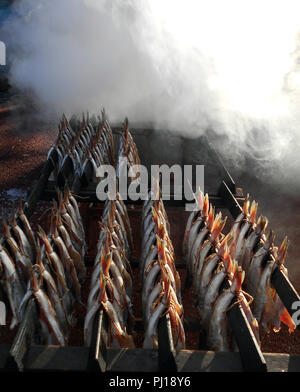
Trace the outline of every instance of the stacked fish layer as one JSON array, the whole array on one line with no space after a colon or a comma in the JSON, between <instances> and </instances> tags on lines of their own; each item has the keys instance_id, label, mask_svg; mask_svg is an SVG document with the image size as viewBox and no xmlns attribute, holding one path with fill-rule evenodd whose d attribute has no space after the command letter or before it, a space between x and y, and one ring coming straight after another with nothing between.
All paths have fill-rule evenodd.
<instances>
[{"instance_id":1,"label":"stacked fish layer","mask_svg":"<svg viewBox=\"0 0 300 392\"><path fill-rule=\"evenodd\" d=\"M162 200L149 191L148 197L143 206L142 215L142 251L140 263L140 275L142 283L142 306L145 329L144 348L158 348L157 326L160 319L164 314L169 313L174 344L175 348L179 350L185 347L185 334L183 326L183 308L181 302L181 293L180 278L175 266L175 259L174 250L169 235L169 224ZM159 191L153 192L158 196Z\"/></svg>"},{"instance_id":2,"label":"stacked fish layer","mask_svg":"<svg viewBox=\"0 0 300 392\"><path fill-rule=\"evenodd\" d=\"M99 239L97 246L97 252L91 282L84 327L84 335L85 345L89 346L91 342L91 337L94 318L100 308L103 308L107 315L109 322L109 339L108 346L112 347L133 348L134 344L131 334L135 320L133 315L131 298L133 290L132 277L132 272L128 258L130 254L132 242L132 236L131 229L126 207L118 194L115 201L107 200L104 208Z\"/></svg>"},{"instance_id":3,"label":"stacked fish layer","mask_svg":"<svg viewBox=\"0 0 300 392\"><path fill-rule=\"evenodd\" d=\"M273 245L275 234L271 229L266 235L266 229L269 221L264 217L260 216L256 222L257 204L253 200L251 207L248 195L243 207L243 210L234 223L231 232L233 237L232 254L245 271L245 288L254 299L252 305L253 313L257 319L262 325L267 332L271 330L279 331L281 327L281 321L289 327L291 333L295 328L294 322L287 311L271 283L271 276L275 268L279 267L282 272L287 276L288 272L284 265L288 244L287 238L284 239L279 249Z\"/></svg>"},{"instance_id":4,"label":"stacked fish layer","mask_svg":"<svg viewBox=\"0 0 300 392\"><path fill-rule=\"evenodd\" d=\"M80 282L85 278L84 253L84 231L78 205L70 191L66 190L64 197L59 193L59 205L54 204L52 211L50 231L48 237L40 226L37 234L33 232L20 204L17 215L13 211L10 228L4 219L3 222L5 247L1 246L0 260L4 273L1 278L1 283L7 295L12 316L11 328L22 321L29 300L34 299L39 310L39 317L36 333L36 343L65 345L68 340L69 331L73 321L73 305L75 300L81 301L81 291Z\"/></svg>"},{"instance_id":5,"label":"stacked fish layer","mask_svg":"<svg viewBox=\"0 0 300 392\"><path fill-rule=\"evenodd\" d=\"M137 148L135 143L129 130L129 125L128 120L126 117L125 122L124 130L121 135L118 155L118 159L116 171L118 179L122 174L120 173L125 173L126 177L128 169L128 175L132 181L138 181L139 170L140 164L140 160Z\"/></svg>"},{"instance_id":6,"label":"stacked fish layer","mask_svg":"<svg viewBox=\"0 0 300 392\"><path fill-rule=\"evenodd\" d=\"M94 128L91 123L87 114L87 118L83 117L82 121L77 125L76 129L73 129L64 114L59 126L59 133L55 142L49 151L48 158L50 157L54 149L57 153L58 157L58 162L54 170L54 176L55 178L67 159L71 159L75 173L82 174L88 161L92 163L94 170L94 176L96 173L97 167L102 164L109 164L114 165L114 147L112 131L103 110L102 115L102 119L99 118L99 122Z\"/></svg>"},{"instance_id":7,"label":"stacked fish layer","mask_svg":"<svg viewBox=\"0 0 300 392\"><path fill-rule=\"evenodd\" d=\"M197 209L190 214L187 224L184 237L183 248L186 260L188 276L192 280L195 296L195 304L199 312L203 326L207 332L208 340L208 344L211 349L218 351L228 351L234 348L233 342L227 320L226 312L235 296L245 311L245 314L256 337L259 343L258 324L250 309L246 298L243 293L241 288L244 277L244 272L231 257L229 247L232 240L231 234L225 237L221 233L224 227L226 219L222 220L221 212L214 217L214 208L210 205L208 195L204 197L203 193L199 189L195 197L197 205ZM225 282L230 286L230 289L223 290Z\"/></svg>"}]
</instances>

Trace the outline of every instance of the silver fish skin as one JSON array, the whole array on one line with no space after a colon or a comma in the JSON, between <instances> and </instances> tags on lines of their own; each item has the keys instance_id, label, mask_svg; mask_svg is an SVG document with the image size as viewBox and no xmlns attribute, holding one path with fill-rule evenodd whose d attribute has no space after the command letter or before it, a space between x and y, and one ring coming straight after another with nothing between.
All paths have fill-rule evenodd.
<instances>
[{"instance_id":1,"label":"silver fish skin","mask_svg":"<svg viewBox=\"0 0 300 392\"><path fill-rule=\"evenodd\" d=\"M197 236L198 232L201 228L204 221L201 216L200 218L196 220L192 226L190 230L190 234L189 235L187 248L188 252L186 256L186 262L189 264L190 257L193 246L193 244Z\"/></svg>"},{"instance_id":2,"label":"silver fish skin","mask_svg":"<svg viewBox=\"0 0 300 392\"><path fill-rule=\"evenodd\" d=\"M247 220L241 228L237 239L235 253L234 258L241 266L242 262L241 264L243 254L243 250L246 239L246 235L251 225L250 221Z\"/></svg>"},{"instance_id":3,"label":"silver fish skin","mask_svg":"<svg viewBox=\"0 0 300 392\"><path fill-rule=\"evenodd\" d=\"M60 234L64 242L69 254L73 261L74 265L76 269L79 280L83 280L85 278L86 274L86 268L83 261L82 256L74 247L69 234L67 230L64 226L60 220L57 227Z\"/></svg>"},{"instance_id":4,"label":"silver fish skin","mask_svg":"<svg viewBox=\"0 0 300 392\"><path fill-rule=\"evenodd\" d=\"M144 282L146 274L148 273L148 268L151 262L155 259L156 259L158 252L157 246L152 246L152 248L149 253L146 259L145 260L144 265L141 266L140 275L142 283L143 282Z\"/></svg>"},{"instance_id":5,"label":"silver fish skin","mask_svg":"<svg viewBox=\"0 0 300 392\"><path fill-rule=\"evenodd\" d=\"M32 278L30 283L30 287L26 295L28 296L31 294L35 299L39 307L39 312L41 320L47 325L49 332L53 337L55 339L56 343L62 346L65 346L66 340L62 332L54 310L49 299L49 298L41 288L37 279L34 273L32 271Z\"/></svg>"},{"instance_id":6,"label":"silver fish skin","mask_svg":"<svg viewBox=\"0 0 300 392\"><path fill-rule=\"evenodd\" d=\"M0 244L0 262L4 271L5 279L5 287L9 302L11 311L13 316L11 322L10 329L13 329L17 325L19 321L18 308L20 304L25 293L21 283L19 279L15 265L7 250Z\"/></svg>"},{"instance_id":7,"label":"silver fish skin","mask_svg":"<svg viewBox=\"0 0 300 392\"><path fill-rule=\"evenodd\" d=\"M58 344L62 346L65 346L66 342L65 338L59 326L59 324L56 318L54 309L53 308L51 304L49 299L42 290L38 290L35 294L35 296L40 306L41 317L46 320L49 330L54 336Z\"/></svg>"},{"instance_id":8,"label":"silver fish skin","mask_svg":"<svg viewBox=\"0 0 300 392\"><path fill-rule=\"evenodd\" d=\"M183 242L183 254L186 254L188 251L188 241L191 228L199 212L200 211L193 211L189 216L186 226Z\"/></svg>"},{"instance_id":9,"label":"silver fish skin","mask_svg":"<svg viewBox=\"0 0 300 392\"><path fill-rule=\"evenodd\" d=\"M146 306L146 303L148 299L150 293L155 283L157 278L161 271L160 263L156 262L154 263L153 263L152 267L149 271L144 281L142 295L142 306L143 310Z\"/></svg>"},{"instance_id":10,"label":"silver fish skin","mask_svg":"<svg viewBox=\"0 0 300 392\"><path fill-rule=\"evenodd\" d=\"M226 312L233 299L237 293L236 293L238 282L237 275L233 279L230 289L224 290L222 294L218 297L215 303L209 325L208 336L208 344L211 349L215 351L229 351L230 349L228 340L229 332L229 325L228 327Z\"/></svg>"},{"instance_id":11,"label":"silver fish skin","mask_svg":"<svg viewBox=\"0 0 300 392\"><path fill-rule=\"evenodd\" d=\"M51 275L44 269L42 272L42 276L47 288L47 294L55 312L61 329L65 337L68 337L69 329L69 322L64 308L55 283Z\"/></svg>"},{"instance_id":12,"label":"silver fish skin","mask_svg":"<svg viewBox=\"0 0 300 392\"><path fill-rule=\"evenodd\" d=\"M78 302L81 302L81 286L79 282L76 270L72 259L71 259L67 249L61 237L59 236L52 235L53 240L57 247L60 255L60 260L61 260L64 267L66 279L69 282L68 287L71 291Z\"/></svg>"},{"instance_id":13,"label":"silver fish skin","mask_svg":"<svg viewBox=\"0 0 300 392\"><path fill-rule=\"evenodd\" d=\"M259 220L252 233L249 235L244 244L244 247L241 258L241 266L246 273L246 275L249 268L253 254L253 251L256 245L258 245L260 241L263 242L267 241L264 232L268 223L268 220L264 217L260 217Z\"/></svg>"},{"instance_id":14,"label":"silver fish skin","mask_svg":"<svg viewBox=\"0 0 300 392\"><path fill-rule=\"evenodd\" d=\"M245 287L250 295L255 298L257 290L263 269L262 268L262 263L269 253L272 252L272 243L274 239L274 233L271 232L265 243L258 249L252 258L246 275L245 282Z\"/></svg>"},{"instance_id":15,"label":"silver fish skin","mask_svg":"<svg viewBox=\"0 0 300 392\"><path fill-rule=\"evenodd\" d=\"M32 260L34 260L34 252L30 243L26 235L19 225L17 223L14 215L13 214L11 222L13 231L15 236L16 236L19 247L25 255L26 255Z\"/></svg>"},{"instance_id":16,"label":"silver fish skin","mask_svg":"<svg viewBox=\"0 0 300 392\"><path fill-rule=\"evenodd\" d=\"M112 258L114 262L117 266L119 270L124 281L127 294L130 296L132 295L133 287L133 283L132 279L131 270L127 270L126 266L126 262L124 262L124 260L117 249L116 250L112 250Z\"/></svg>"},{"instance_id":17,"label":"silver fish skin","mask_svg":"<svg viewBox=\"0 0 300 392\"><path fill-rule=\"evenodd\" d=\"M204 303L205 294L210 281L211 281L213 274L213 273L217 266L220 259L220 256L217 254L212 254L206 258L203 266L199 280L197 298L198 303L197 307L199 311L201 315Z\"/></svg>"},{"instance_id":18,"label":"silver fish skin","mask_svg":"<svg viewBox=\"0 0 300 392\"><path fill-rule=\"evenodd\" d=\"M195 268L197 260L197 255L205 239L209 233L209 230L207 226L205 226L200 232L196 238L191 249L190 255L189 258L190 272L191 270L192 274L195 272Z\"/></svg>"},{"instance_id":19,"label":"silver fish skin","mask_svg":"<svg viewBox=\"0 0 300 392\"><path fill-rule=\"evenodd\" d=\"M166 302L162 301L156 307L152 313L149 320L148 321L147 327L145 332L145 336L143 344L143 349L148 349L157 348L157 328L158 322L163 313L167 310L167 306Z\"/></svg>"},{"instance_id":20,"label":"silver fish skin","mask_svg":"<svg viewBox=\"0 0 300 392\"><path fill-rule=\"evenodd\" d=\"M13 254L13 258L18 273L19 279L24 289L26 288L27 282L28 282L30 278L30 273L31 267L32 265L31 260L28 255L23 254L18 245L13 237L6 237L7 244L8 244L11 251L12 256Z\"/></svg>"},{"instance_id":21,"label":"silver fish skin","mask_svg":"<svg viewBox=\"0 0 300 392\"><path fill-rule=\"evenodd\" d=\"M197 291L200 283L200 279L204 261L210 251L214 246L214 245L210 240L206 240L201 247L197 256L194 271L194 287L196 287Z\"/></svg>"},{"instance_id":22,"label":"silver fish skin","mask_svg":"<svg viewBox=\"0 0 300 392\"><path fill-rule=\"evenodd\" d=\"M202 321L205 328L207 329L210 321L213 310L213 306L219 294L219 290L223 281L227 275L227 271L226 271L224 266L223 265L221 270L220 268L213 276L207 287L204 299L203 309L201 309L202 313Z\"/></svg>"},{"instance_id":23,"label":"silver fish skin","mask_svg":"<svg viewBox=\"0 0 300 392\"><path fill-rule=\"evenodd\" d=\"M33 251L33 255L35 258L36 241L34 233L28 220L23 210L21 198L20 200L18 210L18 216L23 225L24 229L24 231L30 243L31 247L31 248Z\"/></svg>"},{"instance_id":24,"label":"silver fish skin","mask_svg":"<svg viewBox=\"0 0 300 392\"><path fill-rule=\"evenodd\" d=\"M152 233L149 237L147 242L146 243L144 248L143 248L140 260L141 264L141 268L143 269L144 267L145 261L147 257L151 251L152 250L152 246L155 246L156 244L156 234L154 233Z\"/></svg>"},{"instance_id":25,"label":"silver fish skin","mask_svg":"<svg viewBox=\"0 0 300 392\"><path fill-rule=\"evenodd\" d=\"M149 296L149 298L146 304L146 308L144 309L143 310L144 318L146 325L147 325L151 315L151 309L155 301L159 298L162 291L162 284L160 280L153 288Z\"/></svg>"},{"instance_id":26,"label":"silver fish skin","mask_svg":"<svg viewBox=\"0 0 300 392\"><path fill-rule=\"evenodd\" d=\"M260 323L264 308L268 298L268 294L267 291L269 286L270 288L270 278L273 271L276 266L276 264L273 259L268 260L268 261L261 274L258 287L254 297L253 306L253 315Z\"/></svg>"}]
</instances>

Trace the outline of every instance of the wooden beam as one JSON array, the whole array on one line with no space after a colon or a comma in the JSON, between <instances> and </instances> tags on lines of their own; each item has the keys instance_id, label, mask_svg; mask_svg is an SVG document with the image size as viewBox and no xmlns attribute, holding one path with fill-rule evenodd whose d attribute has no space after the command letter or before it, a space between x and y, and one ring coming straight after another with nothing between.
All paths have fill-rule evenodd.
<instances>
[{"instance_id":1,"label":"wooden beam","mask_svg":"<svg viewBox=\"0 0 300 392\"><path fill-rule=\"evenodd\" d=\"M17 369L22 372L24 368L24 362L25 356L31 343L34 333L36 325L37 315L35 300L33 298L28 302L23 319L19 327L13 343L10 350L6 368L12 370Z\"/></svg>"},{"instance_id":2,"label":"wooden beam","mask_svg":"<svg viewBox=\"0 0 300 392\"><path fill-rule=\"evenodd\" d=\"M48 181L49 177L51 173L58 161L58 155L56 151L54 149L45 163L38 181L30 194L24 207L24 212L28 219L30 218L34 211L38 202L43 198L43 194L46 188Z\"/></svg>"},{"instance_id":3,"label":"wooden beam","mask_svg":"<svg viewBox=\"0 0 300 392\"><path fill-rule=\"evenodd\" d=\"M24 365L24 371L44 371L86 371L88 367L89 349L88 347L65 346L66 347L54 346L46 346L34 345L29 348Z\"/></svg>"},{"instance_id":4,"label":"wooden beam","mask_svg":"<svg viewBox=\"0 0 300 392\"><path fill-rule=\"evenodd\" d=\"M297 308L293 308L293 304L297 302L300 303L300 297L290 281L280 269L280 268L276 267L271 276L271 282L275 289L282 302L291 316L292 318ZM297 327L300 331L300 325L297 325Z\"/></svg>"},{"instance_id":5,"label":"wooden beam","mask_svg":"<svg viewBox=\"0 0 300 392\"><path fill-rule=\"evenodd\" d=\"M169 314L168 313L163 317L161 318L158 324L158 356L159 370L163 372L165 371L170 372L177 372L177 368L175 360L175 356L176 354L173 341L171 326Z\"/></svg>"},{"instance_id":6,"label":"wooden beam","mask_svg":"<svg viewBox=\"0 0 300 392\"><path fill-rule=\"evenodd\" d=\"M240 304L236 303L227 311L227 317L235 339L238 346L241 359L243 365L243 369L248 372L267 372L266 362L251 328L242 308L241 308ZM233 303L239 300L234 297Z\"/></svg>"}]
</instances>

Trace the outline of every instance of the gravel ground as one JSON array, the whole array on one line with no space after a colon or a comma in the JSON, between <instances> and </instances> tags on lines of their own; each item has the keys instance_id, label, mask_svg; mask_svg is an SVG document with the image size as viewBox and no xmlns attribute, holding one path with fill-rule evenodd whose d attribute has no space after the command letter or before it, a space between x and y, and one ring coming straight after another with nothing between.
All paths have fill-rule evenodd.
<instances>
[{"instance_id":1,"label":"gravel ground","mask_svg":"<svg viewBox=\"0 0 300 392\"><path fill-rule=\"evenodd\" d=\"M24 199L32 187L33 183L38 179L49 148L56 136L55 131L33 130L37 132L21 134L21 122L13 118L0 119L0 214L8 219L13 205L20 197ZM280 194L275 194L268 202L264 202L264 194L260 188L255 188L255 184L248 181L244 190L251 193L257 200L261 201L261 206L267 210L266 214L271 219L273 228L279 233L280 240L286 231L291 241L291 252L292 262L289 257L288 265L290 272L290 278L299 291L300 285L298 270L299 259L298 255L299 243L298 231L292 229L285 219L287 215L282 205ZM292 336L284 326L280 332L267 334L261 331L262 348L264 352L300 353L300 332L296 331ZM83 345L83 337L84 305L76 306L77 324L71 333L70 345ZM291 205L295 206L296 211L300 211L299 199L285 200L285 203L289 205L289 219L299 231L300 225L300 214L291 213ZM196 312L191 301L192 291L188 290L183 296L185 313L191 317L196 317ZM10 331L8 327L0 327L0 343L11 343L17 330ZM198 333L187 333L187 348L196 350L199 346L199 338ZM33 224L40 223L40 216L50 204L41 202L32 218ZM135 299L135 314L140 316L139 299L139 289L137 273L135 275L136 286ZM85 303L88 295L89 285L87 280L83 287L83 302ZM137 334L135 338L136 345L140 347L142 342L141 335ZM185 278L185 271L180 271L183 287ZM244 187L243 182L239 180L238 184ZM179 225L175 220L173 224ZM91 271L89 268L89 276Z\"/></svg>"}]
</instances>

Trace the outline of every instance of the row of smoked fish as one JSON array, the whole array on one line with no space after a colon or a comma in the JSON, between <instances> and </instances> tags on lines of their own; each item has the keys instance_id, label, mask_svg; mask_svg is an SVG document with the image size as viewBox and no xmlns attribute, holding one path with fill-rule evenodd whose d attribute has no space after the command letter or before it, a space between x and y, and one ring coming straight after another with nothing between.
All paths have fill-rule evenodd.
<instances>
[{"instance_id":1,"label":"row of smoked fish","mask_svg":"<svg viewBox=\"0 0 300 392\"><path fill-rule=\"evenodd\" d=\"M67 344L70 330L74 323L74 305L76 301L81 303L81 282L86 278L86 269L84 264L85 250L85 234L77 201L67 188L64 194L58 191L58 203L53 202L50 215L51 224L47 235L40 225L37 231L33 230L23 210L21 200L17 213L13 209L9 224L3 217L3 236L0 247L0 285L8 307L12 316L10 326L12 328L21 323L25 316L27 307L30 301L34 301L38 316L35 325L34 343L41 344L56 344L63 345Z\"/></svg>"},{"instance_id":2,"label":"row of smoked fish","mask_svg":"<svg viewBox=\"0 0 300 392\"><path fill-rule=\"evenodd\" d=\"M9 225L3 217L3 237L0 241L0 286L4 299L12 317L10 329L21 323L26 313L28 303L33 299L38 310L38 317L35 330L35 343L65 345L68 341L70 330L76 320L74 316L74 307L75 301L81 303L81 284L87 276L84 261L86 251L85 234L77 201L67 187L64 193L57 192L57 202L53 201L52 208L48 210L50 224L47 233L39 226L37 231L33 230L23 210L21 201L17 212L13 209ZM49 160L53 158L53 153L58 154L54 172L56 177L68 157L72 160L74 172L80 174L89 159L95 168L102 163L112 163L114 158L112 132L103 111L98 124L94 121L94 128L87 115L72 128L65 116L60 120L58 137L48 153Z\"/></svg>"},{"instance_id":3,"label":"row of smoked fish","mask_svg":"<svg viewBox=\"0 0 300 392\"><path fill-rule=\"evenodd\" d=\"M98 115L98 121L89 119L89 114L82 116L82 120L76 119L72 121L72 127L64 114L59 124L59 133L57 139L50 149L47 158L52 159L54 153L57 154L57 160L55 163L55 168L52 173L52 177L56 179L60 171L68 159L72 162L73 172L81 176L84 172L87 164L91 163L94 170L93 178L96 179L96 170L100 165L105 164L115 165L115 157L113 136L111 128L108 121L104 109L101 117Z\"/></svg>"},{"instance_id":4,"label":"row of smoked fish","mask_svg":"<svg viewBox=\"0 0 300 392\"><path fill-rule=\"evenodd\" d=\"M286 237L279 248L274 245L275 234L271 229L267 233L268 219L262 215L257 218L258 205L254 200L251 204L248 195L245 201L241 212L233 224L231 230L226 236L222 233L226 220L222 218L221 212L215 215L214 207L209 203L208 195L204 196L199 189L195 197L197 208L189 216L184 236L183 249L187 265L188 279L193 285L196 306L203 326L207 334L207 343L210 349L217 351L227 351L236 349L236 344L231 334L226 313L228 309L236 303L240 304L259 344L259 323L268 332L272 329L276 332L280 330L282 321L288 326L290 332L294 331L295 325L293 320L287 311L271 283L271 276L275 268L279 268L287 277L287 270L284 265L288 244Z\"/></svg>"},{"instance_id":5,"label":"row of smoked fish","mask_svg":"<svg viewBox=\"0 0 300 392\"><path fill-rule=\"evenodd\" d=\"M133 332L135 321L132 298L133 294L133 272L129 261L133 245L133 240L130 222L126 206L118 192L115 200L106 199L101 221L99 224L99 238L97 244L97 250L90 284L90 288L84 325L84 342L88 347L91 343L94 319L102 308L106 313L108 321L108 341L107 343L109 347L123 347L134 348ZM119 144L117 172L117 179L119 179L123 169L130 169L130 167L138 167L140 162L136 146L129 131L128 125L128 121L126 118L125 123L124 131L121 135ZM121 165L125 162L125 166Z\"/></svg>"}]
</instances>

